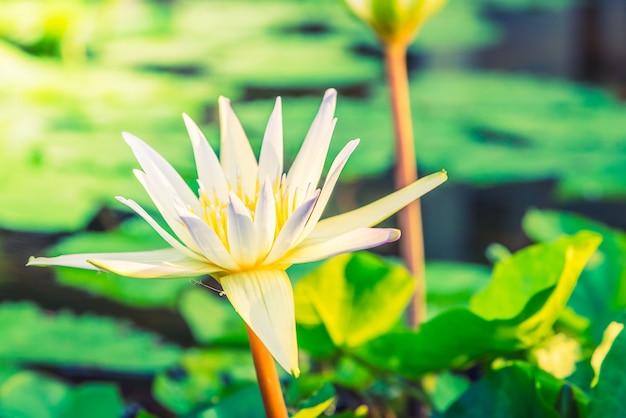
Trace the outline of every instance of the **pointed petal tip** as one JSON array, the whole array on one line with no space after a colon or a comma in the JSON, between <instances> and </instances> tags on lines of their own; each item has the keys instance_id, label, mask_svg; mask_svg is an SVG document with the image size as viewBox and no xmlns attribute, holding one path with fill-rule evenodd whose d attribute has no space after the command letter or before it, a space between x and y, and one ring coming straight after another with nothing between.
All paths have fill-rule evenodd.
<instances>
[{"instance_id":1,"label":"pointed petal tip","mask_svg":"<svg viewBox=\"0 0 626 418\"><path fill-rule=\"evenodd\" d=\"M26 266L33 266L37 265L37 258L33 256L30 256L26 264Z\"/></svg>"},{"instance_id":2,"label":"pointed petal tip","mask_svg":"<svg viewBox=\"0 0 626 418\"><path fill-rule=\"evenodd\" d=\"M291 369L290 373L294 378L298 378L300 376L300 372L299 368L296 367Z\"/></svg>"},{"instance_id":3,"label":"pointed petal tip","mask_svg":"<svg viewBox=\"0 0 626 418\"><path fill-rule=\"evenodd\" d=\"M401 231L398 229L390 229L389 233L388 242L393 242L398 240L401 236Z\"/></svg>"},{"instance_id":4,"label":"pointed petal tip","mask_svg":"<svg viewBox=\"0 0 626 418\"><path fill-rule=\"evenodd\" d=\"M132 143L139 141L140 141L139 138L128 132L124 131L121 133L122 137L127 144L132 146Z\"/></svg>"},{"instance_id":5,"label":"pointed petal tip","mask_svg":"<svg viewBox=\"0 0 626 418\"><path fill-rule=\"evenodd\" d=\"M330 88L326 90L324 94L324 99L325 99L332 96L337 96L337 90L334 88Z\"/></svg>"}]
</instances>

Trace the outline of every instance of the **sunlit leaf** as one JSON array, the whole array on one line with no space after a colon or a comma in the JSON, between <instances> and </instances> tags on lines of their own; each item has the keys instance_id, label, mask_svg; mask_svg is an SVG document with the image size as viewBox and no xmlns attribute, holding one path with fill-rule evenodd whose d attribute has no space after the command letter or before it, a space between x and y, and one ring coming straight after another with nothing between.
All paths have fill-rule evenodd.
<instances>
[{"instance_id":1,"label":"sunlit leaf","mask_svg":"<svg viewBox=\"0 0 626 418\"><path fill-rule=\"evenodd\" d=\"M600 341L603 332L608 323L620 316L626 304L626 244L626 236L624 232L613 229L599 223L575 214L547 211L531 210L524 216L523 225L526 234L536 241L545 241L554 239L565 234L573 234L581 230L589 230L601 234L603 239L597 253L583 272L568 304L579 314L591 320L591 332L596 344Z\"/></svg>"},{"instance_id":2,"label":"sunlit leaf","mask_svg":"<svg viewBox=\"0 0 626 418\"><path fill-rule=\"evenodd\" d=\"M383 260L367 253L358 253L335 257L302 279L295 288L296 314L297 321L302 325L314 326L323 323L335 346L357 346L389 330L396 324L409 300L414 287L413 280L404 268L388 264Z\"/></svg>"},{"instance_id":3,"label":"sunlit leaf","mask_svg":"<svg viewBox=\"0 0 626 418\"><path fill-rule=\"evenodd\" d=\"M487 319L507 319L512 318L520 314L530 299L535 295L547 289L554 288L554 293L551 297L556 299L553 303L558 304L562 310L574 287L580 273L589 258L601 242L601 237L597 234L590 232L581 232L571 237L564 237L559 240L549 244L538 244L524 249L518 252L513 256L499 262L495 265L491 281L487 287L473 297L470 304L472 311ZM549 310L547 304L544 309Z\"/></svg>"},{"instance_id":4,"label":"sunlit leaf","mask_svg":"<svg viewBox=\"0 0 626 418\"><path fill-rule=\"evenodd\" d=\"M413 378L419 377L426 373L451 368L465 367L478 358L493 357L531 347L547 336L556 320L564 309L568 298L576 283L577 276L588 258L600 242L599 235L589 232L582 232L572 237L565 237L553 243L537 245L521 251L495 265L492 283L471 300L471 309L455 308L443 312L423 324L417 332L409 331L386 334L369 342L355 350L357 355L370 364ZM506 306L501 305L503 301L509 302Z\"/></svg>"},{"instance_id":5,"label":"sunlit leaf","mask_svg":"<svg viewBox=\"0 0 626 418\"><path fill-rule=\"evenodd\" d=\"M626 365L625 361L626 357L626 332L622 329L614 340L608 353L602 362L598 382L593 390L591 402L589 408L589 418L596 418L614 416L621 416L626 414L626 406L623 401L626 391L626 375L624 372Z\"/></svg>"}]
</instances>

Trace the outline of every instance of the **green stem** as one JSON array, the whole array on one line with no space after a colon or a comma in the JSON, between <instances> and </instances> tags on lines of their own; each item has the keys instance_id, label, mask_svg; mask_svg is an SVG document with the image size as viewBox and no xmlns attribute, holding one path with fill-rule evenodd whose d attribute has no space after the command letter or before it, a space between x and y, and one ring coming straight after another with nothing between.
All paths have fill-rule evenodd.
<instances>
[{"instance_id":1,"label":"green stem","mask_svg":"<svg viewBox=\"0 0 626 418\"><path fill-rule=\"evenodd\" d=\"M417 166L413 138L413 131L411 115L406 58L407 46L400 43L386 43L384 47L386 67L396 140L395 186L399 189L412 183L418 179ZM407 324L416 330L424 320L426 311L425 296L426 292L422 222L420 205L419 200L409 205L399 213L399 225L402 232L402 237L400 241L400 253L407 267L414 277L416 285L415 292L407 312Z\"/></svg>"}]
</instances>

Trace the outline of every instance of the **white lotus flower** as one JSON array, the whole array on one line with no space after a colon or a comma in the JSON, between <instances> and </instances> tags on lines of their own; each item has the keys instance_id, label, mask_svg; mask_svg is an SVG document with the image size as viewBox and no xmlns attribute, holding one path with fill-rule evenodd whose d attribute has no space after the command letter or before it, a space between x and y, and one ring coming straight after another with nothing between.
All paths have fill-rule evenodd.
<instances>
[{"instance_id":1,"label":"white lotus flower","mask_svg":"<svg viewBox=\"0 0 626 418\"><path fill-rule=\"evenodd\" d=\"M319 260L338 254L372 247L398 239L401 233L394 228L370 228L446 180L445 172L436 173L365 207L340 215L320 220L339 175L360 140L350 141L335 158L322 187L318 187L335 122L336 91L331 89L326 94L301 148L289 171L283 175L283 150L281 100L277 99L264 136L258 164L241 125L226 98L219 98L221 141L219 160L199 129L189 117L183 116L193 147L197 167L199 191L197 196L166 160L144 142L130 134L123 133L142 169L134 171L173 234L164 228L133 200L117 197L151 225L171 248L139 252L81 254L31 258L28 265L52 265L101 270L135 278L169 278L211 275L221 283L225 294L243 319L261 340L283 368L295 376L299 375L292 286L285 270L292 264Z\"/></svg>"}]
</instances>

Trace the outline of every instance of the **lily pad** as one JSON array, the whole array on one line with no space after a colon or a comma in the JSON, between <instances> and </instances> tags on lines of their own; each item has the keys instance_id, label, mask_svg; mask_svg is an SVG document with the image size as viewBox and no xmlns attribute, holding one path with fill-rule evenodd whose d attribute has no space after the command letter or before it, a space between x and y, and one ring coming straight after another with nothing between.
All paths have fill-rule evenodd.
<instances>
[{"instance_id":1,"label":"lily pad","mask_svg":"<svg viewBox=\"0 0 626 418\"><path fill-rule=\"evenodd\" d=\"M81 418L87 416L95 418L108 418L122 414L123 410L123 403L118 390L114 385L103 383L88 383L72 387L58 380L30 371L18 371L0 383L0 415L8 417L73 418Z\"/></svg>"},{"instance_id":2,"label":"lily pad","mask_svg":"<svg viewBox=\"0 0 626 418\"><path fill-rule=\"evenodd\" d=\"M161 343L156 335L135 329L128 324L107 318L90 315L77 316L67 312L47 314L34 305L25 303L5 303L0 306L0 327L3 331L3 343L0 347L0 360L18 363L94 368L131 373L151 373L176 364L180 357L180 350L173 345Z\"/></svg>"}]
</instances>

